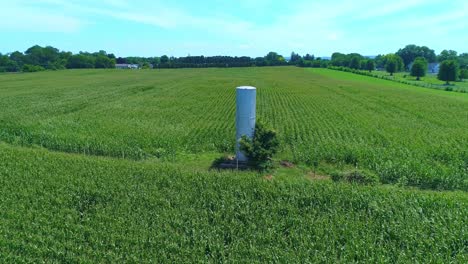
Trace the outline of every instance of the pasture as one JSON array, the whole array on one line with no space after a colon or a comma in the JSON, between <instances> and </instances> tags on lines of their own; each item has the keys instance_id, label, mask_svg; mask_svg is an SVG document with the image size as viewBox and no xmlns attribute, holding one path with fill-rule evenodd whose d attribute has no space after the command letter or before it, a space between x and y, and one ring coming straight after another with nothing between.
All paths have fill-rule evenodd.
<instances>
[{"instance_id":1,"label":"pasture","mask_svg":"<svg viewBox=\"0 0 468 264\"><path fill-rule=\"evenodd\" d=\"M23 74L0 74L0 262L255 262L364 262L390 263L403 262L466 263L468 259L468 195L468 94L426 89L338 71L289 67L153 70L72 70ZM278 168L267 173L209 170L211 162L219 156L234 154L235 86L250 85L257 87L257 116L277 130L281 143L281 150L274 160L288 160L295 164L294 168ZM370 186L333 182L326 177L310 178L314 163L320 175L362 167L377 174L382 184Z\"/></svg>"},{"instance_id":2,"label":"pasture","mask_svg":"<svg viewBox=\"0 0 468 264\"><path fill-rule=\"evenodd\" d=\"M445 81L442 81L437 78L437 74L429 73L426 76L422 77L420 81L416 80L416 77L410 76L410 72L396 72L393 76L389 76L389 73L382 71L373 71L372 74L392 80L403 82L407 82L418 86L436 89L451 91L460 92L464 92L464 93L468 92L468 80L459 81L455 82L450 82L450 85L445 85Z\"/></svg>"}]
</instances>

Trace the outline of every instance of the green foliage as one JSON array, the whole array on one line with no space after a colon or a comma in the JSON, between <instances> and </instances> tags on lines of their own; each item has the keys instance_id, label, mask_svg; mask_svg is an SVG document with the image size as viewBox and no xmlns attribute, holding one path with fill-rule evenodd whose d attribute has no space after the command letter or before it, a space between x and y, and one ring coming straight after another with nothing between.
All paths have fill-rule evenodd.
<instances>
[{"instance_id":1,"label":"green foliage","mask_svg":"<svg viewBox=\"0 0 468 264\"><path fill-rule=\"evenodd\" d=\"M67 64L67 68L71 69L75 69L94 68L96 63L96 59L92 57L85 54L77 54L70 57Z\"/></svg>"},{"instance_id":2,"label":"green foliage","mask_svg":"<svg viewBox=\"0 0 468 264\"><path fill-rule=\"evenodd\" d=\"M25 64L22 69L23 72L36 72L43 71L46 69L43 67L35 65Z\"/></svg>"},{"instance_id":3,"label":"green foliage","mask_svg":"<svg viewBox=\"0 0 468 264\"><path fill-rule=\"evenodd\" d=\"M426 75L428 64L425 58L421 57L417 57L413 63L412 67L411 68L411 76L417 77L417 80L420 80L420 77L422 77Z\"/></svg>"},{"instance_id":4,"label":"green foliage","mask_svg":"<svg viewBox=\"0 0 468 264\"><path fill-rule=\"evenodd\" d=\"M95 59L95 68L115 68L115 63L116 65L115 59L112 59L107 56L103 55L98 55ZM91 66L90 63L89 66ZM72 65L75 66L77 65Z\"/></svg>"},{"instance_id":5,"label":"green foliage","mask_svg":"<svg viewBox=\"0 0 468 264\"><path fill-rule=\"evenodd\" d=\"M384 57L386 57L385 62L385 67L386 71L392 75L396 72L402 71L404 67L402 58L400 56L393 54L389 54Z\"/></svg>"},{"instance_id":6,"label":"green foliage","mask_svg":"<svg viewBox=\"0 0 468 264\"><path fill-rule=\"evenodd\" d=\"M357 57L352 57L349 64L349 68L354 69L359 69L360 67L360 59Z\"/></svg>"},{"instance_id":7,"label":"green foliage","mask_svg":"<svg viewBox=\"0 0 468 264\"><path fill-rule=\"evenodd\" d=\"M456 81L459 75L459 68L458 63L454 60L444 60L440 65L438 76L438 80L446 81L447 86L448 85L450 81Z\"/></svg>"},{"instance_id":8,"label":"green foliage","mask_svg":"<svg viewBox=\"0 0 468 264\"><path fill-rule=\"evenodd\" d=\"M345 181L347 182L360 184L367 185L374 185L378 183L379 183L379 177L374 173L367 170L351 170L353 171L341 172L335 172L331 174L331 177L333 181Z\"/></svg>"},{"instance_id":9,"label":"green foliage","mask_svg":"<svg viewBox=\"0 0 468 264\"><path fill-rule=\"evenodd\" d=\"M150 63L143 63L142 68L143 69L150 69L151 68L149 64Z\"/></svg>"},{"instance_id":10,"label":"green foliage","mask_svg":"<svg viewBox=\"0 0 468 264\"><path fill-rule=\"evenodd\" d=\"M357 53L344 54L337 52L336 52L332 54L331 59L331 65L334 66L340 66L347 67L355 69L359 69L361 61L365 59L364 58L363 56Z\"/></svg>"},{"instance_id":11,"label":"green foliage","mask_svg":"<svg viewBox=\"0 0 468 264\"><path fill-rule=\"evenodd\" d=\"M457 60L457 52L453 50L443 50L437 57L437 61L440 62L442 62L448 60Z\"/></svg>"},{"instance_id":12,"label":"green foliage","mask_svg":"<svg viewBox=\"0 0 468 264\"><path fill-rule=\"evenodd\" d=\"M271 160L278 150L279 142L275 131L264 124L261 120L257 120L255 127L254 135L251 139L245 136L242 137L240 141L240 149L246 156L251 164L257 168L261 170L265 170L272 167L273 165Z\"/></svg>"},{"instance_id":13,"label":"green foliage","mask_svg":"<svg viewBox=\"0 0 468 264\"><path fill-rule=\"evenodd\" d=\"M11 60L8 56L0 54L0 72L15 72L19 71L19 66L16 62L16 61Z\"/></svg>"},{"instance_id":14,"label":"green foliage","mask_svg":"<svg viewBox=\"0 0 468 264\"><path fill-rule=\"evenodd\" d=\"M458 56L457 60L459 64L461 69L468 69L468 53L463 53Z\"/></svg>"},{"instance_id":15,"label":"green foliage","mask_svg":"<svg viewBox=\"0 0 468 264\"><path fill-rule=\"evenodd\" d=\"M461 70L460 71L460 79L468 79L468 69L463 69Z\"/></svg>"},{"instance_id":16,"label":"green foliage","mask_svg":"<svg viewBox=\"0 0 468 264\"><path fill-rule=\"evenodd\" d=\"M369 60L366 61L366 65L365 69L369 71L370 72L372 72L375 68L375 64L374 60L369 59Z\"/></svg>"},{"instance_id":17,"label":"green foliage","mask_svg":"<svg viewBox=\"0 0 468 264\"><path fill-rule=\"evenodd\" d=\"M269 52L264 58L267 66L285 65L287 64L283 56L282 56L275 52Z\"/></svg>"},{"instance_id":18,"label":"green foliage","mask_svg":"<svg viewBox=\"0 0 468 264\"><path fill-rule=\"evenodd\" d=\"M297 65L302 58L300 55L294 52L291 53L291 54L289 63L293 65Z\"/></svg>"},{"instance_id":19,"label":"green foliage","mask_svg":"<svg viewBox=\"0 0 468 264\"><path fill-rule=\"evenodd\" d=\"M407 45L405 48L397 50L396 55L397 55L402 58L404 64L404 68L408 69L409 65L418 57L422 57L426 59L426 61L430 62L431 63L436 61L436 56L434 50L427 48L429 47L423 46L419 46L411 44L412 45Z\"/></svg>"},{"instance_id":20,"label":"green foliage","mask_svg":"<svg viewBox=\"0 0 468 264\"><path fill-rule=\"evenodd\" d=\"M322 60L319 58L318 58L314 60L314 56L312 54L312 56L308 54L307 55L300 59L299 60L296 65L300 67L304 67L321 68L327 68L328 66L328 61Z\"/></svg>"}]
</instances>

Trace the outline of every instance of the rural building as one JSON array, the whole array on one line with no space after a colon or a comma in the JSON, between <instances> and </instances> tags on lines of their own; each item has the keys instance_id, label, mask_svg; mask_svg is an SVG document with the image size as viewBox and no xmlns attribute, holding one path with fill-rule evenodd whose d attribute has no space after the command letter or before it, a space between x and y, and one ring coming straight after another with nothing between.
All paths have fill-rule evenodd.
<instances>
[{"instance_id":1,"label":"rural building","mask_svg":"<svg viewBox=\"0 0 468 264\"><path fill-rule=\"evenodd\" d=\"M440 64L438 63L428 63L427 73L433 74L437 74L439 71ZM409 69L411 69L413 64L414 63L410 63L408 66Z\"/></svg>"},{"instance_id":2,"label":"rural building","mask_svg":"<svg viewBox=\"0 0 468 264\"><path fill-rule=\"evenodd\" d=\"M432 73L437 74L439 71L440 64L438 63L429 63L428 66L428 73Z\"/></svg>"},{"instance_id":3,"label":"rural building","mask_svg":"<svg viewBox=\"0 0 468 264\"><path fill-rule=\"evenodd\" d=\"M139 69L139 65L137 64L117 64L116 63L115 68L120 69Z\"/></svg>"}]
</instances>

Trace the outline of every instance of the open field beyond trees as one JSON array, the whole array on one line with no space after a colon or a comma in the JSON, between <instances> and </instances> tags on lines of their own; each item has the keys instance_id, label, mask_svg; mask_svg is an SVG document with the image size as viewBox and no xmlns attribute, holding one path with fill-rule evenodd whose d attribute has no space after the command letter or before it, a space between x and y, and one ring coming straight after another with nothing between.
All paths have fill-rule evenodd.
<instances>
[{"instance_id":1,"label":"open field beyond trees","mask_svg":"<svg viewBox=\"0 0 468 264\"><path fill-rule=\"evenodd\" d=\"M418 81L415 77L411 76L409 72L401 72L395 73L391 77L387 72L381 71L373 71L371 74L366 71L361 71L362 73L371 75L379 78L383 78L394 81L401 82L414 85L419 87L435 89L458 92L467 93L468 91L468 80L464 80L460 81L452 82L448 85L445 84L445 82L438 79L436 74L428 74L422 78Z\"/></svg>"},{"instance_id":2,"label":"open field beyond trees","mask_svg":"<svg viewBox=\"0 0 468 264\"><path fill-rule=\"evenodd\" d=\"M72 70L23 74L0 74L0 262L180 262L213 261L330 262L467 262L468 258L468 94L427 89L339 71L291 67L257 68L153 70ZM277 130L282 147L275 160L288 160L294 164L293 168L281 167L267 173L208 170L217 157L233 154L235 139L235 86L250 85L257 87L257 116ZM344 171L357 168L376 173L382 184L369 186L332 182L327 175L334 171ZM320 177L311 176L313 163Z\"/></svg>"}]
</instances>

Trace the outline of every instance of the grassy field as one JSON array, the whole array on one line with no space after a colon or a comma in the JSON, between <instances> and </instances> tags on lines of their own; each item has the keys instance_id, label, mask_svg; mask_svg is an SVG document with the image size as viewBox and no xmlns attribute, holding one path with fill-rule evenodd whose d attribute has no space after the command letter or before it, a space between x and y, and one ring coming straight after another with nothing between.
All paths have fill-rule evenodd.
<instances>
[{"instance_id":1,"label":"grassy field","mask_svg":"<svg viewBox=\"0 0 468 264\"><path fill-rule=\"evenodd\" d=\"M426 89L338 71L289 67L269 68L203 69L121 71L113 70L73 70L24 74L0 74L0 263L33 262L281 262L360 262L394 263L398 262L467 263L468 256L468 94ZM278 168L268 173L246 172L221 172L209 169L211 162L221 155L233 153L234 143L235 86L252 85L258 87L257 116L272 125L279 133L282 148L275 160L289 160L297 165L293 168ZM347 170L355 167L368 169L378 175L383 185L369 186L332 182L326 175L331 172ZM312 163L319 162L318 177L311 176Z\"/></svg>"},{"instance_id":2,"label":"grassy field","mask_svg":"<svg viewBox=\"0 0 468 264\"><path fill-rule=\"evenodd\" d=\"M428 74L420 79L419 81L414 77L410 75L410 72L401 72L395 73L391 77L388 72L382 71L373 71L371 74L377 77L399 82L401 82L426 88L443 90L446 91L450 91L468 93L468 80L459 81L455 82L451 82L447 86L445 81L438 80L437 74ZM367 71L362 71L367 74Z\"/></svg>"}]
</instances>

